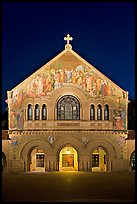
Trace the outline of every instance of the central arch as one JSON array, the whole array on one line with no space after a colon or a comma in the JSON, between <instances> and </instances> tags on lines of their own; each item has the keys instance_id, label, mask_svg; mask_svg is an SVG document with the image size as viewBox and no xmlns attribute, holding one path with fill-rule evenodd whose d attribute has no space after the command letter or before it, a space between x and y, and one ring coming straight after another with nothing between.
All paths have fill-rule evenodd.
<instances>
[{"instance_id":1,"label":"central arch","mask_svg":"<svg viewBox=\"0 0 137 204\"><path fill-rule=\"evenodd\" d=\"M69 144L67 144L60 150L59 155L59 171L78 171L78 154L76 149Z\"/></svg>"},{"instance_id":2,"label":"central arch","mask_svg":"<svg viewBox=\"0 0 137 204\"><path fill-rule=\"evenodd\" d=\"M77 98L72 95L65 95L63 96L58 100L57 105L57 120L80 120L80 104Z\"/></svg>"}]
</instances>

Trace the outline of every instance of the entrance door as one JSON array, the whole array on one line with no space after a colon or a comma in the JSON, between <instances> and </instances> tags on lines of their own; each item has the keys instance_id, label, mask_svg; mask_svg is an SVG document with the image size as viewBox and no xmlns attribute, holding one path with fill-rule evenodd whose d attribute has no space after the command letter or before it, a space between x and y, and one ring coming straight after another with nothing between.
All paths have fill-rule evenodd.
<instances>
[{"instance_id":1,"label":"entrance door","mask_svg":"<svg viewBox=\"0 0 137 204\"><path fill-rule=\"evenodd\" d=\"M73 167L74 169L74 155L72 154L63 154L62 157L62 167Z\"/></svg>"},{"instance_id":2,"label":"entrance door","mask_svg":"<svg viewBox=\"0 0 137 204\"><path fill-rule=\"evenodd\" d=\"M36 153L36 167L44 167L44 155L39 154L37 155Z\"/></svg>"},{"instance_id":3,"label":"entrance door","mask_svg":"<svg viewBox=\"0 0 137 204\"><path fill-rule=\"evenodd\" d=\"M92 156L92 167L99 167L99 155L97 154L98 155L95 154L93 155Z\"/></svg>"}]
</instances>

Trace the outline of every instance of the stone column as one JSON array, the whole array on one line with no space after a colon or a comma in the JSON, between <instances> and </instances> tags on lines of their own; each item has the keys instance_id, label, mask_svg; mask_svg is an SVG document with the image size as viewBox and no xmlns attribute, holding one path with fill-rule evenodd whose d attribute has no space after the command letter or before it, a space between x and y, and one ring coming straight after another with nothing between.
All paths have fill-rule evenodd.
<instances>
[{"instance_id":1,"label":"stone column","mask_svg":"<svg viewBox=\"0 0 137 204\"><path fill-rule=\"evenodd\" d=\"M46 161L46 171L49 171L49 161Z\"/></svg>"},{"instance_id":2,"label":"stone column","mask_svg":"<svg viewBox=\"0 0 137 204\"><path fill-rule=\"evenodd\" d=\"M82 163L83 162L79 161L79 169L77 170L82 171Z\"/></svg>"},{"instance_id":3,"label":"stone column","mask_svg":"<svg viewBox=\"0 0 137 204\"><path fill-rule=\"evenodd\" d=\"M91 171L91 163L92 162L88 161L88 171Z\"/></svg>"},{"instance_id":4,"label":"stone column","mask_svg":"<svg viewBox=\"0 0 137 204\"><path fill-rule=\"evenodd\" d=\"M88 162L86 161L82 162L84 163L84 171L87 171L88 169Z\"/></svg>"},{"instance_id":5,"label":"stone column","mask_svg":"<svg viewBox=\"0 0 137 204\"><path fill-rule=\"evenodd\" d=\"M53 171L53 161L50 161L50 171Z\"/></svg>"},{"instance_id":6,"label":"stone column","mask_svg":"<svg viewBox=\"0 0 137 204\"><path fill-rule=\"evenodd\" d=\"M56 161L53 161L53 171L54 171L58 170L56 168Z\"/></svg>"},{"instance_id":7,"label":"stone column","mask_svg":"<svg viewBox=\"0 0 137 204\"><path fill-rule=\"evenodd\" d=\"M104 106L102 106L102 120L104 120Z\"/></svg>"},{"instance_id":8,"label":"stone column","mask_svg":"<svg viewBox=\"0 0 137 204\"><path fill-rule=\"evenodd\" d=\"M40 113L40 118L38 119L42 120L42 108L40 106L39 110L40 112L39 115Z\"/></svg>"},{"instance_id":9,"label":"stone column","mask_svg":"<svg viewBox=\"0 0 137 204\"><path fill-rule=\"evenodd\" d=\"M54 113L54 117L56 121L57 119L57 108L55 108Z\"/></svg>"},{"instance_id":10,"label":"stone column","mask_svg":"<svg viewBox=\"0 0 137 204\"><path fill-rule=\"evenodd\" d=\"M56 167L55 165L56 171L59 171L59 164L57 160L56 162Z\"/></svg>"},{"instance_id":11,"label":"stone column","mask_svg":"<svg viewBox=\"0 0 137 204\"><path fill-rule=\"evenodd\" d=\"M36 106L32 107L32 120L35 120L35 107Z\"/></svg>"},{"instance_id":12,"label":"stone column","mask_svg":"<svg viewBox=\"0 0 137 204\"><path fill-rule=\"evenodd\" d=\"M90 170L92 173L92 160L90 160Z\"/></svg>"},{"instance_id":13,"label":"stone column","mask_svg":"<svg viewBox=\"0 0 137 204\"><path fill-rule=\"evenodd\" d=\"M96 104L94 108L96 109L94 109L95 113L95 120L97 120L97 107Z\"/></svg>"}]
</instances>

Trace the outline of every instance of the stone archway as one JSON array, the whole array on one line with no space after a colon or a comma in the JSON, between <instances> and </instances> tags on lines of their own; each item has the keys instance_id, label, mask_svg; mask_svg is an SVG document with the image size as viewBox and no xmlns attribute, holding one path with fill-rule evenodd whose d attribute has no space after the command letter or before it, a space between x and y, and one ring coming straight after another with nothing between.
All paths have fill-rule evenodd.
<instances>
[{"instance_id":1,"label":"stone archway","mask_svg":"<svg viewBox=\"0 0 137 204\"><path fill-rule=\"evenodd\" d=\"M67 144L60 150L59 155L59 171L78 171L78 155L77 150L70 145L71 144Z\"/></svg>"},{"instance_id":2,"label":"stone archway","mask_svg":"<svg viewBox=\"0 0 137 204\"><path fill-rule=\"evenodd\" d=\"M92 156L91 160L92 168L91 170L94 172L100 171L99 172L103 171L107 171L108 169L108 160L109 156L107 151L106 151L104 147L99 146L99 147L92 152L91 156Z\"/></svg>"},{"instance_id":3,"label":"stone archway","mask_svg":"<svg viewBox=\"0 0 137 204\"><path fill-rule=\"evenodd\" d=\"M87 153L88 151L88 157L89 155L91 165L90 169L92 172L93 168L92 170L92 163L94 168L95 164L94 166L93 161L94 163L93 158L95 161L95 159L98 160L97 162L96 160L98 166L99 167L94 169L95 171L95 169L99 171L100 171L104 170L102 171L111 171L112 169L112 161L117 158L116 151L112 144L109 142L105 140L97 139L99 140L95 140L91 142L88 146ZM99 156L93 157L94 154ZM99 159L99 157L101 161L100 162L99 164Z\"/></svg>"},{"instance_id":4,"label":"stone archway","mask_svg":"<svg viewBox=\"0 0 137 204\"><path fill-rule=\"evenodd\" d=\"M37 147L35 147L35 149L34 147L28 156L29 156L29 165L28 163L29 167L29 171L32 172L44 172L45 170L45 154L43 150Z\"/></svg>"},{"instance_id":5,"label":"stone archway","mask_svg":"<svg viewBox=\"0 0 137 204\"><path fill-rule=\"evenodd\" d=\"M23 161L24 165L24 171L40 171L42 172L48 170L47 165L48 156L51 155L51 147L47 142L38 140L32 140L24 145L22 149L21 148L20 156Z\"/></svg>"},{"instance_id":6,"label":"stone archway","mask_svg":"<svg viewBox=\"0 0 137 204\"><path fill-rule=\"evenodd\" d=\"M57 141L55 146L54 151L56 155L57 170L59 171L63 169L62 168L61 162L62 158L60 158L60 154L63 154L63 151L62 151L64 148L64 154L67 154L67 150L70 148L71 149L70 153L72 152L74 155L72 160L74 161L74 165L73 167L75 171L78 171L79 169L79 164L82 151L85 155L85 151L83 150L83 146L81 142L76 139L72 138L68 137L70 138L64 138Z\"/></svg>"}]
</instances>

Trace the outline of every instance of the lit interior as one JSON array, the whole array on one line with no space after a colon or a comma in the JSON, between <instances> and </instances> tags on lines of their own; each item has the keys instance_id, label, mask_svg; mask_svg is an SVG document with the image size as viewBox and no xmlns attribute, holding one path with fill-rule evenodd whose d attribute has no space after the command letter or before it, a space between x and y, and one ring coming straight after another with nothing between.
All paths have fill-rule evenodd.
<instances>
[{"instance_id":1,"label":"lit interior","mask_svg":"<svg viewBox=\"0 0 137 204\"><path fill-rule=\"evenodd\" d=\"M65 147L60 151L59 156L59 171L78 171L78 156L77 152L74 148L70 146L67 146Z\"/></svg>"},{"instance_id":2,"label":"lit interior","mask_svg":"<svg viewBox=\"0 0 137 204\"><path fill-rule=\"evenodd\" d=\"M33 149L30 155L30 171L43 172L45 171L45 161L44 154L43 150L41 150L36 148L34 149Z\"/></svg>"},{"instance_id":3,"label":"lit interior","mask_svg":"<svg viewBox=\"0 0 137 204\"><path fill-rule=\"evenodd\" d=\"M105 151L101 148L97 148L99 149L94 150L92 154L92 170L93 172L100 171L107 171L107 166L106 155Z\"/></svg>"}]
</instances>

